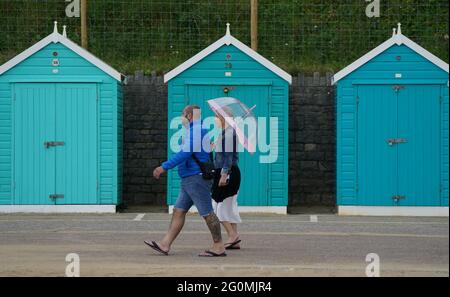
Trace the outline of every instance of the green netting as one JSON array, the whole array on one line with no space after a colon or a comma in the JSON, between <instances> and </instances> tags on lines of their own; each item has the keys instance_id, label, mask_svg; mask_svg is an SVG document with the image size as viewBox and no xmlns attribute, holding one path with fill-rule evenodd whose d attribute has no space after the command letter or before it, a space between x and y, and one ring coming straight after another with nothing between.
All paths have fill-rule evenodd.
<instances>
[{"instance_id":1,"label":"green netting","mask_svg":"<svg viewBox=\"0 0 450 297\"><path fill-rule=\"evenodd\" d=\"M368 18L365 13L366 7L369 3L364 0L259 0L259 52L274 62L292 73L303 71L337 71L389 37L392 29L399 20L403 25L403 33L448 62L448 47L449 3L445 0L381 0L381 18ZM131 73L137 70L164 72L176 66L225 34L225 24L230 21L232 34L245 43L250 44L250 0L213 0L193 1L165 0L88 0L88 22L89 50L122 72ZM65 11L67 3L63 0L0 0L0 64L52 32L54 19L68 25L68 37L80 43L80 18L67 18Z\"/></svg>"}]
</instances>

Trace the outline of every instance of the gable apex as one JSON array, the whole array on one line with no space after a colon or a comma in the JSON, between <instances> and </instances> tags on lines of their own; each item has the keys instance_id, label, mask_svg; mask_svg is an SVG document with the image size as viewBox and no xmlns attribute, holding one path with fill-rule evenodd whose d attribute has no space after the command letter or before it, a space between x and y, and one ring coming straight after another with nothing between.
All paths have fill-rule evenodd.
<instances>
[{"instance_id":1,"label":"gable apex","mask_svg":"<svg viewBox=\"0 0 450 297\"><path fill-rule=\"evenodd\" d=\"M276 65L262 56L258 53L231 35L229 27L229 23L227 23L227 27L226 34L221 38L183 63L163 76L165 83L177 76L208 56L217 50L224 45L233 45L240 50L252 58L286 81L290 84L292 83L292 79L291 75L286 72Z\"/></svg>"},{"instance_id":2,"label":"gable apex","mask_svg":"<svg viewBox=\"0 0 450 297\"><path fill-rule=\"evenodd\" d=\"M332 84L334 84L345 77L390 48L394 45L404 45L423 57L444 71L449 72L449 64L448 64L410 39L402 34L401 24L399 22L397 30L394 27L392 37L378 46L334 75L332 79Z\"/></svg>"},{"instance_id":3,"label":"gable apex","mask_svg":"<svg viewBox=\"0 0 450 297\"><path fill-rule=\"evenodd\" d=\"M57 22L55 22L55 28L53 32L49 35L32 46L10 60L0 66L0 76L17 65L42 49L48 45L52 43L60 43L79 55L83 58L91 63L118 81L122 81L124 76L120 73L104 62L71 40L66 37L66 29L64 28L63 34L60 34L57 29Z\"/></svg>"}]
</instances>

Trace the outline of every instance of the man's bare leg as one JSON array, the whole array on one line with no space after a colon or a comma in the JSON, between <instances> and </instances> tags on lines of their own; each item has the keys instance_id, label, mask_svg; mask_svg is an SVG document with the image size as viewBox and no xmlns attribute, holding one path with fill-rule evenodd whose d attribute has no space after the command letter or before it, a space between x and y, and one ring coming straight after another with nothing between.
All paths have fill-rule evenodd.
<instances>
[{"instance_id":1,"label":"man's bare leg","mask_svg":"<svg viewBox=\"0 0 450 297\"><path fill-rule=\"evenodd\" d=\"M168 231L161 242L157 242L158 246L164 251L168 253L170 249L172 244L176 238L179 234L183 227L185 222L186 212L179 210L174 208L173 212L170 226Z\"/></svg>"},{"instance_id":2,"label":"man's bare leg","mask_svg":"<svg viewBox=\"0 0 450 297\"><path fill-rule=\"evenodd\" d=\"M211 233L213 240L213 244L210 250L211 251L218 254L221 254L225 252L225 248L222 239L220 222L214 212L212 212L212 213L205 217L204 218L207 225Z\"/></svg>"}]
</instances>

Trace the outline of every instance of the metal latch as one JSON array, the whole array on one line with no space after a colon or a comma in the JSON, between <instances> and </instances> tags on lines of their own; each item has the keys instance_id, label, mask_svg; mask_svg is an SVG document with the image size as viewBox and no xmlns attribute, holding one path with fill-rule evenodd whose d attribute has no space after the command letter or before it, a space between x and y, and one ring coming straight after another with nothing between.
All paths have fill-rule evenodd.
<instances>
[{"instance_id":1,"label":"metal latch","mask_svg":"<svg viewBox=\"0 0 450 297\"><path fill-rule=\"evenodd\" d=\"M396 85L392 87L395 92L399 92L401 90L405 89L405 87L406 86Z\"/></svg>"},{"instance_id":2,"label":"metal latch","mask_svg":"<svg viewBox=\"0 0 450 297\"><path fill-rule=\"evenodd\" d=\"M65 142L49 141L45 141L47 142L44 142L45 149L46 148L48 149L49 147L60 146L64 146L65 144Z\"/></svg>"},{"instance_id":3,"label":"metal latch","mask_svg":"<svg viewBox=\"0 0 450 297\"><path fill-rule=\"evenodd\" d=\"M398 203L401 199L402 200L406 198L407 197L399 195L396 195L391 198L395 201L394 202Z\"/></svg>"},{"instance_id":4,"label":"metal latch","mask_svg":"<svg viewBox=\"0 0 450 297\"><path fill-rule=\"evenodd\" d=\"M49 198L53 199L64 198L64 195L62 194L52 194L48 196L50 197Z\"/></svg>"},{"instance_id":5,"label":"metal latch","mask_svg":"<svg viewBox=\"0 0 450 297\"><path fill-rule=\"evenodd\" d=\"M405 138L398 138L396 139L392 138L385 141L387 142L389 146L393 146L395 144L407 143L409 141Z\"/></svg>"}]
</instances>

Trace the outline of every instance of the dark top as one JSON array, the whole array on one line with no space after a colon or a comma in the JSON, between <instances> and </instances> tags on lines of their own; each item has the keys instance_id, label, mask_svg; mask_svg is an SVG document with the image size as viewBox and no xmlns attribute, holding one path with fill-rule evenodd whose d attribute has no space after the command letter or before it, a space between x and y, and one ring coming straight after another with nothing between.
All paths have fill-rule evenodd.
<instances>
[{"instance_id":1,"label":"dark top","mask_svg":"<svg viewBox=\"0 0 450 297\"><path fill-rule=\"evenodd\" d=\"M221 132L223 133L217 138L216 144L215 165L216 170L212 187L212 198L218 203L223 202L226 198L231 197L237 194L239 190L241 179L241 174L238 166L237 137L234 129L229 127ZM227 185L219 187L218 185L222 173L229 173L229 180Z\"/></svg>"},{"instance_id":2,"label":"dark top","mask_svg":"<svg viewBox=\"0 0 450 297\"><path fill-rule=\"evenodd\" d=\"M224 129L218 137L216 141L215 158L214 164L216 169L221 169L222 173L226 173L230 170L232 166L237 166L239 156L237 150L237 137L236 133L234 129L229 127Z\"/></svg>"}]
</instances>

